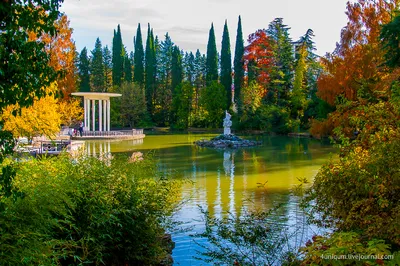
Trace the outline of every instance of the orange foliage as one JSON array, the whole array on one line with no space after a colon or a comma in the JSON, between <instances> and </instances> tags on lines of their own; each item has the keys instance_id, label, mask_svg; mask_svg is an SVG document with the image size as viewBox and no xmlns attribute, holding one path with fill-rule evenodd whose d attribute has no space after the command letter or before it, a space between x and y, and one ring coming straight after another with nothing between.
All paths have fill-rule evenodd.
<instances>
[{"instance_id":1,"label":"orange foliage","mask_svg":"<svg viewBox=\"0 0 400 266\"><path fill-rule=\"evenodd\" d=\"M341 40L333 54L329 54L321 60L325 68L325 73L321 75L318 81L318 96L333 105L337 96L341 95L350 100L356 100L358 91L361 87L373 96L380 97L378 93L387 92L388 87L382 87L381 81L387 78L388 72L387 68L382 66L384 62L384 54L379 37L382 24L390 23L391 13L399 1L395 0L386 1L384 0L358 0L358 2L353 3L347 2L347 15L349 20L346 27L343 28L341 34Z\"/></svg>"},{"instance_id":2,"label":"orange foliage","mask_svg":"<svg viewBox=\"0 0 400 266\"><path fill-rule=\"evenodd\" d=\"M47 34L43 34L40 38L45 44L45 49L50 55L50 65L57 71L62 71L58 79L57 78L57 83L60 89L63 99L68 100L72 92L76 91L77 72L74 60L75 60L76 53L75 44L72 38L73 29L69 27L69 21L66 15L62 15L55 23L57 34L54 38ZM29 37L32 40L37 39L36 34L30 32Z\"/></svg>"},{"instance_id":3,"label":"orange foliage","mask_svg":"<svg viewBox=\"0 0 400 266\"><path fill-rule=\"evenodd\" d=\"M249 45L245 49L244 59L244 63L245 71L249 72L248 68L250 62L254 63L254 68L256 71L256 75L258 83L264 87L265 89L270 80L270 71L273 65L273 54L272 49L270 43L270 39L266 34L265 30L258 30L254 33L249 35L248 40ZM264 95L267 94L265 90Z\"/></svg>"},{"instance_id":4,"label":"orange foliage","mask_svg":"<svg viewBox=\"0 0 400 266\"><path fill-rule=\"evenodd\" d=\"M312 120L311 121L311 125L310 134L315 138L320 139L323 137L331 136L335 127L335 125L329 119L322 121L314 119Z\"/></svg>"}]
</instances>

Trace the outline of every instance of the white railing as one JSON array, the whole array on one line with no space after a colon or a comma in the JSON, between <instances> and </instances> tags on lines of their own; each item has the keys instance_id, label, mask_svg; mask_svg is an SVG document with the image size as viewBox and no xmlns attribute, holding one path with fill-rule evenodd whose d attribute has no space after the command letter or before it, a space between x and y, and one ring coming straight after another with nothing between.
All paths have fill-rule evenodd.
<instances>
[{"instance_id":1,"label":"white railing","mask_svg":"<svg viewBox=\"0 0 400 266\"><path fill-rule=\"evenodd\" d=\"M83 131L82 136L83 137L103 137L122 136L129 136L142 135L143 133L143 129L131 129L133 130L129 130L109 131ZM78 131L78 135L79 137L79 133Z\"/></svg>"}]
</instances>

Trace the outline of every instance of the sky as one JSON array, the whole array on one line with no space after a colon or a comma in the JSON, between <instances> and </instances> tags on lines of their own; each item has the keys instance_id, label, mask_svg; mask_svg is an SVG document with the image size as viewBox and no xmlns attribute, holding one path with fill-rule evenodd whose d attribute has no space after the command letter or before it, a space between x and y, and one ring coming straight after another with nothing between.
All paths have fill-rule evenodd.
<instances>
[{"instance_id":1,"label":"sky","mask_svg":"<svg viewBox=\"0 0 400 266\"><path fill-rule=\"evenodd\" d=\"M323 56L328 52L332 52L340 38L340 31L346 25L347 19L345 13L347 0L200 0L65 0L60 10L68 16L73 31L73 38L79 52L85 47L89 50L93 50L96 38L99 37L103 45L107 45L111 48L114 29L120 24L124 44L129 52L133 50L133 40L139 22L141 26L144 46L147 34L147 24L149 23L160 40L164 40L164 35L168 32L173 42L185 51L195 51L199 48L201 53L206 53L209 30L212 22L214 24L217 47L220 52L224 22L227 20L231 43L232 54L234 54L238 18L239 14L242 19L243 34L246 44L247 36L259 29L267 28L270 22L279 17L283 18L283 22L290 27L290 36L294 42L310 28L314 31L317 54Z\"/></svg>"}]
</instances>

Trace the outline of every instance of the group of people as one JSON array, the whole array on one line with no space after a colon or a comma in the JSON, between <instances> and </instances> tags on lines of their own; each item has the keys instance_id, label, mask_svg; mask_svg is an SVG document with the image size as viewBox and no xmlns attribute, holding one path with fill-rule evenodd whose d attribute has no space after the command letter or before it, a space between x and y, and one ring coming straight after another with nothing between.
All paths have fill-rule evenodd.
<instances>
[{"instance_id":1,"label":"group of people","mask_svg":"<svg viewBox=\"0 0 400 266\"><path fill-rule=\"evenodd\" d=\"M83 129L84 125L82 121L79 122L79 127L77 128L70 128L69 133L69 134L71 137L76 136L78 136L78 132L79 132L79 136L82 137L83 135Z\"/></svg>"}]
</instances>

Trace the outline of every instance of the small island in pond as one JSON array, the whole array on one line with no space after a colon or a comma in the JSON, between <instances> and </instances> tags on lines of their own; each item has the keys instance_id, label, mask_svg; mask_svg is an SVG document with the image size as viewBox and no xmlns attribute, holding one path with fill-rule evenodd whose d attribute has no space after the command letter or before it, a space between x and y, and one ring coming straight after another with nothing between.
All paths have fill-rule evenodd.
<instances>
[{"instance_id":1,"label":"small island in pond","mask_svg":"<svg viewBox=\"0 0 400 266\"><path fill-rule=\"evenodd\" d=\"M195 142L196 145L203 147L220 148L220 149L231 148L250 147L259 145L262 143L259 141L245 140L231 133L231 128L232 123L230 119L231 115L226 111L226 115L223 121L224 130L224 134L222 134L209 140L205 140L203 139Z\"/></svg>"}]
</instances>

